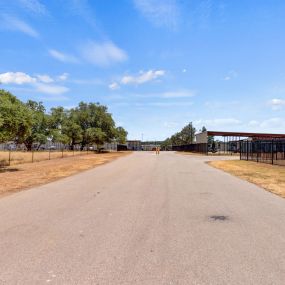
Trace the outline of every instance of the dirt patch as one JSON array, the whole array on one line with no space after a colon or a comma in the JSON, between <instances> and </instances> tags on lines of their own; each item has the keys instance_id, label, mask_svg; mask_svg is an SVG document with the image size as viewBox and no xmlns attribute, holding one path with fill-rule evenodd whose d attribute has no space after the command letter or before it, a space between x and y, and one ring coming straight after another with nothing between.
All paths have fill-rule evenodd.
<instances>
[{"instance_id":1,"label":"dirt patch","mask_svg":"<svg viewBox=\"0 0 285 285\"><path fill-rule=\"evenodd\" d=\"M255 184L273 193L285 198L285 167L260 163L253 162L249 161L229 160L230 161L213 161L209 162L209 165L239 177L250 182Z\"/></svg>"},{"instance_id":2,"label":"dirt patch","mask_svg":"<svg viewBox=\"0 0 285 285\"><path fill-rule=\"evenodd\" d=\"M56 159L32 163L26 163L17 165L17 168L13 167L9 167L1 168L0 175L0 196L30 188L34 186L42 185L55 180L72 175L81 171L87 170L115 159L129 154L129 152L110 152L112 153L93 154L70 157L62 159Z\"/></svg>"}]
</instances>

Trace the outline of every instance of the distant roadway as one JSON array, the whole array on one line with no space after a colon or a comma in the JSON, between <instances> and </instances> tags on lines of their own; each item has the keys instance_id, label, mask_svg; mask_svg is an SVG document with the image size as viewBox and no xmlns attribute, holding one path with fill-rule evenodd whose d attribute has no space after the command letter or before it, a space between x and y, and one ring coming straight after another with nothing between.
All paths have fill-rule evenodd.
<instances>
[{"instance_id":1,"label":"distant roadway","mask_svg":"<svg viewBox=\"0 0 285 285\"><path fill-rule=\"evenodd\" d=\"M258 187L204 164L206 160L218 158L185 155L162 151L159 156L149 152L137 152L110 163L46 185L4 197L0 199L0 284L115 284L144 284L148 285L193 284L229 284L238 285L285 284L285 200Z\"/></svg>"}]
</instances>

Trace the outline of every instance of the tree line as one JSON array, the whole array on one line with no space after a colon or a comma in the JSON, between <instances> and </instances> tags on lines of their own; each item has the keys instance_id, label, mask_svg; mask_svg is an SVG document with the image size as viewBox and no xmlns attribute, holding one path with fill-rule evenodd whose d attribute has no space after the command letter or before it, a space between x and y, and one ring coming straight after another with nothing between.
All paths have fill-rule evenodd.
<instances>
[{"instance_id":1,"label":"tree line","mask_svg":"<svg viewBox=\"0 0 285 285\"><path fill-rule=\"evenodd\" d=\"M197 130L194 126L192 122L190 122L185 126L178 132L173 135L165 140L161 145L162 147L166 149L172 146L173 145L177 146L182 145L186 145L194 143L195 139L195 135ZM213 142L214 138L212 136L208 136L208 142L209 144ZM201 132L207 131L206 127L204 125L201 130L198 131Z\"/></svg>"},{"instance_id":2,"label":"tree line","mask_svg":"<svg viewBox=\"0 0 285 285\"><path fill-rule=\"evenodd\" d=\"M9 92L4 90L0 90L0 143L12 141L17 145L24 144L27 150L38 149L48 141L61 143L67 145L71 151L76 145L80 145L80 149L82 150L89 145L96 145L98 150L105 142L111 142L115 141L121 144L126 143L127 131L122 127L116 127L115 122L107 107L98 103L90 103L80 102L77 107L66 110L62 107L58 107L52 108L48 113L42 102L38 102L30 100L23 102Z\"/></svg>"}]
</instances>

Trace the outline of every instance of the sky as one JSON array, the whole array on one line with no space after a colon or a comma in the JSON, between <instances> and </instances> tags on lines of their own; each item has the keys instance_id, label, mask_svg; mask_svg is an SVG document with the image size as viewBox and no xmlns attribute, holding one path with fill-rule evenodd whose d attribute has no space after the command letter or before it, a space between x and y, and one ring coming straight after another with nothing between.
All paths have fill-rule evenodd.
<instances>
[{"instance_id":1,"label":"sky","mask_svg":"<svg viewBox=\"0 0 285 285\"><path fill-rule=\"evenodd\" d=\"M0 87L11 92L23 101L30 99L43 102L47 108L62 106L69 108L75 107L80 101L95 102L107 105L117 124L124 127L129 132L128 139L162 140L178 131L189 122L193 122L198 131L204 126L209 130L228 131L273 132L285 134L285 1L281 0L125 0L0 0Z\"/></svg>"}]
</instances>

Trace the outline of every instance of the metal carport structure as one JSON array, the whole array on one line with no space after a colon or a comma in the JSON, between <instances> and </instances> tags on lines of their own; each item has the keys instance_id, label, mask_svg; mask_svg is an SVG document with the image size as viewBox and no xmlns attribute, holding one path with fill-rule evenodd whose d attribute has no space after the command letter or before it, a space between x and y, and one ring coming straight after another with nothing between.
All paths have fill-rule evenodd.
<instances>
[{"instance_id":1,"label":"metal carport structure","mask_svg":"<svg viewBox=\"0 0 285 285\"><path fill-rule=\"evenodd\" d=\"M189 151L206 154L216 154L220 155L227 154L231 154L235 153L240 155L240 159L281 165L285 165L285 134L267 133L241 132L210 131L209 131L196 134L196 142L192 144L187 145L173 146L173 149L179 151ZM215 141L214 137L221 138Z\"/></svg>"}]
</instances>

